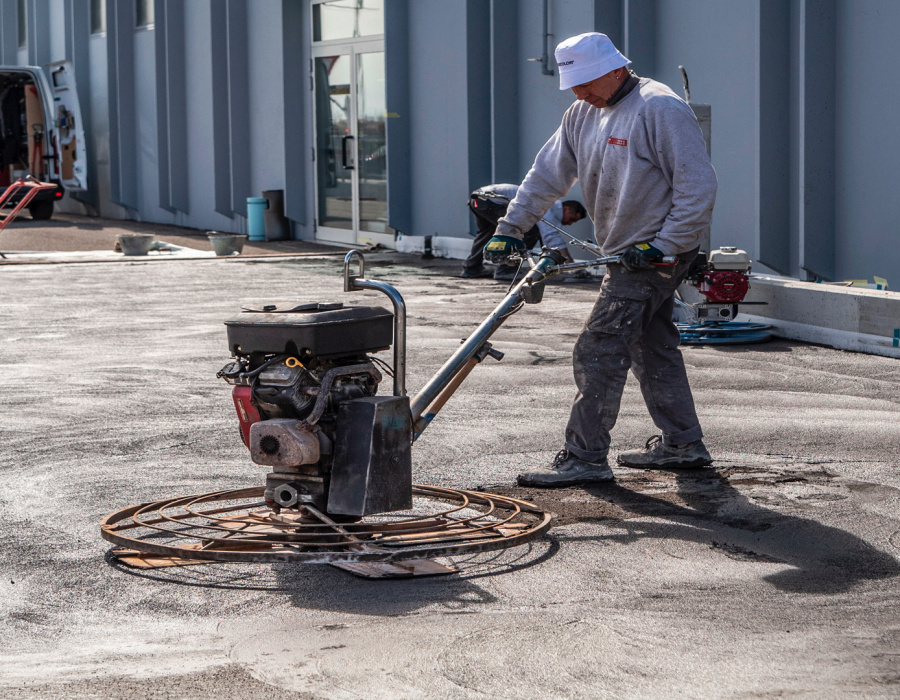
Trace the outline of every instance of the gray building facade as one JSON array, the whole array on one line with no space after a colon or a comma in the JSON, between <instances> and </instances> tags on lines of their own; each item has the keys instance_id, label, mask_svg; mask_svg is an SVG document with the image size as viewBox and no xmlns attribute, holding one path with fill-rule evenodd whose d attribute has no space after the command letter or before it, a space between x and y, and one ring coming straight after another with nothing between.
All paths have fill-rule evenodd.
<instances>
[{"instance_id":1,"label":"gray building facade","mask_svg":"<svg viewBox=\"0 0 900 700\"><path fill-rule=\"evenodd\" d=\"M392 246L395 233L467 237L471 224L465 204L469 190L491 182L519 182L574 97L558 90L552 49L562 38L586 31L606 32L632 61L635 71L681 89L680 64L688 70L692 102L711 105L711 154L720 182L711 243L745 248L762 268L804 279L886 278L900 287L900 249L893 244L900 215L900 143L895 135L900 93L893 84L900 57L893 43L900 27L900 3L890 0L49 0L0 0L0 50L3 65L43 65L66 59L74 65L88 150L89 187L58 204L62 210L223 231L246 232L247 198L281 190L291 237L349 245L372 242ZM580 222L572 231L589 237L589 222Z\"/></svg>"}]
</instances>

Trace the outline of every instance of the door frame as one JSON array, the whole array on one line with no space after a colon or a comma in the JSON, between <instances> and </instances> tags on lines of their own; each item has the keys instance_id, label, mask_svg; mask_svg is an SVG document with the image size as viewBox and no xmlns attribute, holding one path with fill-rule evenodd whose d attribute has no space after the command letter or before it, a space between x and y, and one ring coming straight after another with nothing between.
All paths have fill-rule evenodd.
<instances>
[{"instance_id":1,"label":"door frame","mask_svg":"<svg viewBox=\"0 0 900 700\"><path fill-rule=\"evenodd\" d=\"M354 166L351 176L351 187L352 227L348 229L334 228L319 223L319 181L316 163L320 155L315 149L316 137L314 137L314 162L313 166L314 198L313 217L317 240L348 245L369 244L379 244L387 247L395 248L394 233L379 233L360 230L360 190L358 161L359 157L358 110L358 55L363 54L384 52L384 43L383 34L377 36L316 42L311 46L310 73L311 77L310 82L313 128L314 135L318 134L318 125L316 121L316 76L315 65L316 59L337 55L348 56L350 63L350 117L354 148Z\"/></svg>"}]
</instances>

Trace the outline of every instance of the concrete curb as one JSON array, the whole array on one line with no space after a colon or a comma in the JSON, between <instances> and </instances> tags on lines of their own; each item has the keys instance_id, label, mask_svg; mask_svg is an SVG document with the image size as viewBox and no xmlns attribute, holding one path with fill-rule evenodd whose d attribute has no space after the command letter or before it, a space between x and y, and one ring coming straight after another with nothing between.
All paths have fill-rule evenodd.
<instances>
[{"instance_id":1,"label":"concrete curb","mask_svg":"<svg viewBox=\"0 0 900 700\"><path fill-rule=\"evenodd\" d=\"M773 324L777 336L831 346L838 349L900 358L900 293L890 291L804 282L787 278L753 276L745 302L765 302L766 305L745 306L741 311L741 320ZM753 313L744 313L744 309L750 309Z\"/></svg>"}]
</instances>

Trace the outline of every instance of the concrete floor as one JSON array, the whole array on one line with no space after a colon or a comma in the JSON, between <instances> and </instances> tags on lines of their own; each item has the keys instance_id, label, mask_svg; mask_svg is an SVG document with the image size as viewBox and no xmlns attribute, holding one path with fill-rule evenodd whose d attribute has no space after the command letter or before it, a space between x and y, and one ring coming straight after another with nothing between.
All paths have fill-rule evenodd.
<instances>
[{"instance_id":1,"label":"concrete floor","mask_svg":"<svg viewBox=\"0 0 900 700\"><path fill-rule=\"evenodd\" d=\"M572 395L571 346L597 294L597 283L551 284L541 305L525 307L496 334L493 342L507 357L479 365L414 448L414 479L420 483L490 490L532 500L557 515L551 534L529 547L457 559L459 575L419 580L366 581L325 565L213 565L139 572L113 562L97 525L105 515L126 505L168 496L261 484L265 469L254 465L239 441L229 387L214 375L229 358L223 323L246 302L281 300L386 303L376 293L343 294L340 254L313 258L171 260L121 259L114 263L2 265L0 505L2 537L0 698L267 698L900 698L900 510L900 362L785 341L756 346L683 349L715 468L680 472L617 470L615 484L540 492L513 486L518 470L548 461L559 448ZM378 253L367 257L367 276L396 285L409 305L409 390L414 393L501 298L505 288L492 281L456 279L457 262ZM54 237L99 245L131 224L69 218L66 225L0 233L0 250L61 250ZM614 435L614 451L639 445L654 432L635 383L630 379ZM260 252L311 252L305 244L262 244ZM198 233L167 229L160 236L205 242Z\"/></svg>"}]
</instances>

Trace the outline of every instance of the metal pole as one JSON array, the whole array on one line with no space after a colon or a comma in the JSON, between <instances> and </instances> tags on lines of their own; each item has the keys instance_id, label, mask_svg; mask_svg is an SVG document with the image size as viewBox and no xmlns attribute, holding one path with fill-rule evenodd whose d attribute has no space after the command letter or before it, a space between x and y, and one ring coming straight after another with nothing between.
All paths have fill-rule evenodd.
<instances>
[{"instance_id":1,"label":"metal pole","mask_svg":"<svg viewBox=\"0 0 900 700\"><path fill-rule=\"evenodd\" d=\"M522 288L542 281L556 270L560 260L555 256L542 256L536 265L526 275L506 296L493 311L463 343L411 401L411 411L416 437L430 422L425 412L441 392L465 366L468 362L509 316L516 312L524 302L521 292Z\"/></svg>"},{"instance_id":2,"label":"metal pole","mask_svg":"<svg viewBox=\"0 0 900 700\"><path fill-rule=\"evenodd\" d=\"M344 267L344 291L348 292L369 289L377 290L388 296L392 303L394 312L394 336L393 340L394 376L394 386L393 395L398 396L406 396L405 380L406 368L406 307L403 298L395 288L384 282L362 279L365 272L364 258L361 252L357 250L352 250L345 256ZM358 270L359 276L350 275L349 265L354 256L358 258L359 266Z\"/></svg>"}]
</instances>

